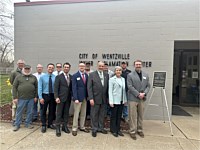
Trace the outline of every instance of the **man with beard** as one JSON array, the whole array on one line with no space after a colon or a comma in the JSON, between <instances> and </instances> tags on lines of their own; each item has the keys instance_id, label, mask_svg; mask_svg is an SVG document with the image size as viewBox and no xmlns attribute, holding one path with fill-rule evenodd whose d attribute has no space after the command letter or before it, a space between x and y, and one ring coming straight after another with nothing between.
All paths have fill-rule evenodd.
<instances>
[{"instance_id":1,"label":"man with beard","mask_svg":"<svg viewBox=\"0 0 200 150\"><path fill-rule=\"evenodd\" d=\"M144 103L146 99L147 94L149 91L150 87L149 78L148 74L141 70L142 66L142 61L140 60L136 60L134 63L135 70L128 74L127 79L128 93L129 111L129 119L130 135L132 139L136 140L136 134L137 132L140 137L144 138L143 127L143 121L144 107Z\"/></svg>"},{"instance_id":2,"label":"man with beard","mask_svg":"<svg viewBox=\"0 0 200 150\"><path fill-rule=\"evenodd\" d=\"M122 70L122 75L120 76L124 77L125 81L125 87L127 96L128 95L127 92L128 94L127 80L127 75L132 71L128 69L127 68L127 62L123 61L121 64ZM123 108L122 119L127 122L128 122L128 106L126 105L125 104Z\"/></svg>"},{"instance_id":3,"label":"man with beard","mask_svg":"<svg viewBox=\"0 0 200 150\"><path fill-rule=\"evenodd\" d=\"M30 129L34 128L33 127L31 124L32 120L32 115L34 103L35 102L37 101L37 95L38 85L37 78L31 74L31 66L27 65L25 65L25 66L22 70L22 75L18 75L15 79L13 85L13 103L17 104L16 118L15 125L13 131L15 131L19 130L20 127L23 110L25 107L26 109L27 116L25 122L25 126Z\"/></svg>"}]
</instances>

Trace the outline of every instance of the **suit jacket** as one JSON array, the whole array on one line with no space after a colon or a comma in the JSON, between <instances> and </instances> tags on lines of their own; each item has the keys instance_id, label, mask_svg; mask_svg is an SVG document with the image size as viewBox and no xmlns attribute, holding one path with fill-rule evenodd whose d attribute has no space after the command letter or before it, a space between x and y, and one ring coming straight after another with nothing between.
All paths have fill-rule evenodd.
<instances>
[{"instance_id":1,"label":"suit jacket","mask_svg":"<svg viewBox=\"0 0 200 150\"><path fill-rule=\"evenodd\" d=\"M109 81L109 104L121 104L121 101L123 101L123 103L127 102L126 92L125 87L125 80L122 76L121 78L122 82L122 85L119 83L116 76L114 76L110 78Z\"/></svg>"},{"instance_id":2,"label":"suit jacket","mask_svg":"<svg viewBox=\"0 0 200 150\"><path fill-rule=\"evenodd\" d=\"M138 96L140 92L144 92L147 96L148 91L149 93L150 87L149 78L148 74L142 71L141 74L142 72L142 82L140 79L136 71L132 71L134 72L129 73L127 77L128 94L128 100L133 101L139 102L141 100L138 97Z\"/></svg>"},{"instance_id":3,"label":"suit jacket","mask_svg":"<svg viewBox=\"0 0 200 150\"><path fill-rule=\"evenodd\" d=\"M126 92L128 91L127 80L127 76L130 72L131 74L131 70L127 69L124 71L123 70L121 76L125 78L125 82Z\"/></svg>"},{"instance_id":4,"label":"suit jacket","mask_svg":"<svg viewBox=\"0 0 200 150\"><path fill-rule=\"evenodd\" d=\"M69 87L67 81L65 77L64 73L61 74L56 76L54 86L54 95L55 99L58 98L63 102L68 101L66 100L71 100L72 86L72 77L69 73L69 76L70 82Z\"/></svg>"},{"instance_id":5,"label":"suit jacket","mask_svg":"<svg viewBox=\"0 0 200 150\"><path fill-rule=\"evenodd\" d=\"M73 100L79 100L81 102L85 99L87 100L88 95L87 92L87 85L88 77L87 73L84 73L86 82L86 83L85 85L81 75L79 71L73 75L72 80L72 88L73 96Z\"/></svg>"},{"instance_id":6,"label":"suit jacket","mask_svg":"<svg viewBox=\"0 0 200 150\"><path fill-rule=\"evenodd\" d=\"M104 78L104 86L102 85L101 80L97 71L93 71L95 72L90 73L88 80L88 84L87 85L89 100L94 99L94 103L97 104L102 104L106 103L108 96L108 83L109 77L107 73L103 72Z\"/></svg>"}]
</instances>

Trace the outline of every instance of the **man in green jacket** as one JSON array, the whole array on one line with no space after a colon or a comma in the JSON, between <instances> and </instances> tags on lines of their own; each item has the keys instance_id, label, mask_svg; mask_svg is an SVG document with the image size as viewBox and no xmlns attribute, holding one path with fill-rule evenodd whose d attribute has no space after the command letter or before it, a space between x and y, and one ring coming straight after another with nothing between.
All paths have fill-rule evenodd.
<instances>
[{"instance_id":1,"label":"man in green jacket","mask_svg":"<svg viewBox=\"0 0 200 150\"><path fill-rule=\"evenodd\" d=\"M10 76L10 82L12 86L13 84L15 79L18 75L22 74L22 70L24 66L25 62L24 60L20 59L17 61L17 69L13 71L12 72ZM14 125L16 114L16 108L17 106L14 102L12 105L12 117L13 123Z\"/></svg>"},{"instance_id":2,"label":"man in green jacket","mask_svg":"<svg viewBox=\"0 0 200 150\"><path fill-rule=\"evenodd\" d=\"M32 116L34 103L35 102L37 101L37 97L38 85L37 78L33 75L31 73L31 66L27 65L26 64L22 70L22 74L17 76L14 81L13 86L13 103L17 104L16 118L15 125L13 131L15 131L19 130L20 127L23 110L25 107L26 109L27 116L25 122L25 126L30 129L34 128L33 127L31 124L32 120Z\"/></svg>"},{"instance_id":3,"label":"man in green jacket","mask_svg":"<svg viewBox=\"0 0 200 150\"><path fill-rule=\"evenodd\" d=\"M13 71L12 72L10 76L10 83L13 85L15 79L18 75L22 74L22 70L24 66L25 63L24 60L21 59L17 61L17 69Z\"/></svg>"}]
</instances>

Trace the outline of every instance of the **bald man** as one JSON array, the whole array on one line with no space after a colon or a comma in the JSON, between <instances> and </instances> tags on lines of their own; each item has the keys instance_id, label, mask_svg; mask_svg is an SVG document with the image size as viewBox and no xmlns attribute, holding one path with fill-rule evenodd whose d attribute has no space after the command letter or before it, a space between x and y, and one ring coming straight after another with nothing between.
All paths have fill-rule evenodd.
<instances>
[{"instance_id":1,"label":"bald man","mask_svg":"<svg viewBox=\"0 0 200 150\"><path fill-rule=\"evenodd\" d=\"M15 79L18 75L22 74L22 70L25 64L25 61L21 59L20 58L17 62L17 69L13 71L12 72L10 76L10 83L13 85Z\"/></svg>"},{"instance_id":2,"label":"bald man","mask_svg":"<svg viewBox=\"0 0 200 150\"><path fill-rule=\"evenodd\" d=\"M33 74L37 79L38 83L40 78L44 73L43 72L43 66L40 64L38 64L36 68L36 70L37 72ZM37 120L38 118L38 99L34 104L33 112L33 116L32 120L33 122ZM41 115L41 111L40 109L40 113Z\"/></svg>"},{"instance_id":3,"label":"bald man","mask_svg":"<svg viewBox=\"0 0 200 150\"><path fill-rule=\"evenodd\" d=\"M86 72L85 71L85 65L84 63L80 63L78 72L73 75L72 80L72 90L73 94L74 108L73 127L72 125L72 135L75 136L77 135L78 123L79 117L80 119L80 131L82 131L88 133L89 133L89 130L85 128L85 119L86 115L87 99L88 96L87 91L87 86L88 76Z\"/></svg>"},{"instance_id":4,"label":"bald man","mask_svg":"<svg viewBox=\"0 0 200 150\"><path fill-rule=\"evenodd\" d=\"M107 134L107 132L104 128L104 124L105 108L107 104L108 92L108 83L109 77L107 73L103 71L104 69L104 63L100 61L99 63L98 61L97 67L98 69L90 74L88 80L87 88L88 90L88 96L90 101L91 109L91 116L92 132L92 136L95 137L97 136L97 131L103 133L103 134Z\"/></svg>"}]
</instances>

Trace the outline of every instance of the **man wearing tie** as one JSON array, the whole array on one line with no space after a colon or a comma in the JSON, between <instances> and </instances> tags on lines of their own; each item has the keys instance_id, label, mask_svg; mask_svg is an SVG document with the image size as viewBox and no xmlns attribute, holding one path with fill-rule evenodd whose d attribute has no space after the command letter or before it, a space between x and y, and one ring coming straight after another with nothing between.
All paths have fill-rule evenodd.
<instances>
[{"instance_id":1,"label":"man wearing tie","mask_svg":"<svg viewBox=\"0 0 200 150\"><path fill-rule=\"evenodd\" d=\"M88 76L86 72L85 74L85 65L84 63L80 63L79 66L79 71L73 75L72 84L73 97L74 103L74 113L73 122L72 131L72 135L75 136L77 135L78 124L79 114L80 112L80 131L82 131L88 133L89 133L89 130L85 128L84 124L85 124L86 111L87 103L87 86Z\"/></svg>"},{"instance_id":2,"label":"man wearing tie","mask_svg":"<svg viewBox=\"0 0 200 150\"><path fill-rule=\"evenodd\" d=\"M63 66L63 73L59 75L56 76L54 87L54 96L57 104L56 109L56 136L60 137L61 135L60 126L62 121L62 117L63 115L63 120L62 131L64 131L66 133L70 133L70 132L67 126L69 113L69 110L71 102L72 80L71 82L72 78L72 77L69 73L71 66L69 63L64 63Z\"/></svg>"},{"instance_id":3,"label":"man wearing tie","mask_svg":"<svg viewBox=\"0 0 200 150\"><path fill-rule=\"evenodd\" d=\"M103 72L104 67L104 63L100 61L99 63L98 61L98 70L91 73L90 74L88 80L87 88L88 90L88 96L90 101L91 107L91 116L92 132L92 136L95 137L96 137L98 131L104 134L107 134L107 132L108 131L104 130L104 124L105 108L107 104L106 103L108 96L108 83L109 77L107 73Z\"/></svg>"},{"instance_id":4,"label":"man wearing tie","mask_svg":"<svg viewBox=\"0 0 200 150\"><path fill-rule=\"evenodd\" d=\"M51 123L53 123L53 119L55 118L55 114L56 104L54 97L54 91L53 89L55 80L55 76L56 75L52 74L54 70L54 64L50 63L47 66L47 73L40 77L39 83L38 86L38 92L39 98L42 108L42 117L41 115L42 127L41 132L44 133L46 132L46 114L47 108L49 108L48 119L48 128L55 129L55 126Z\"/></svg>"}]
</instances>

